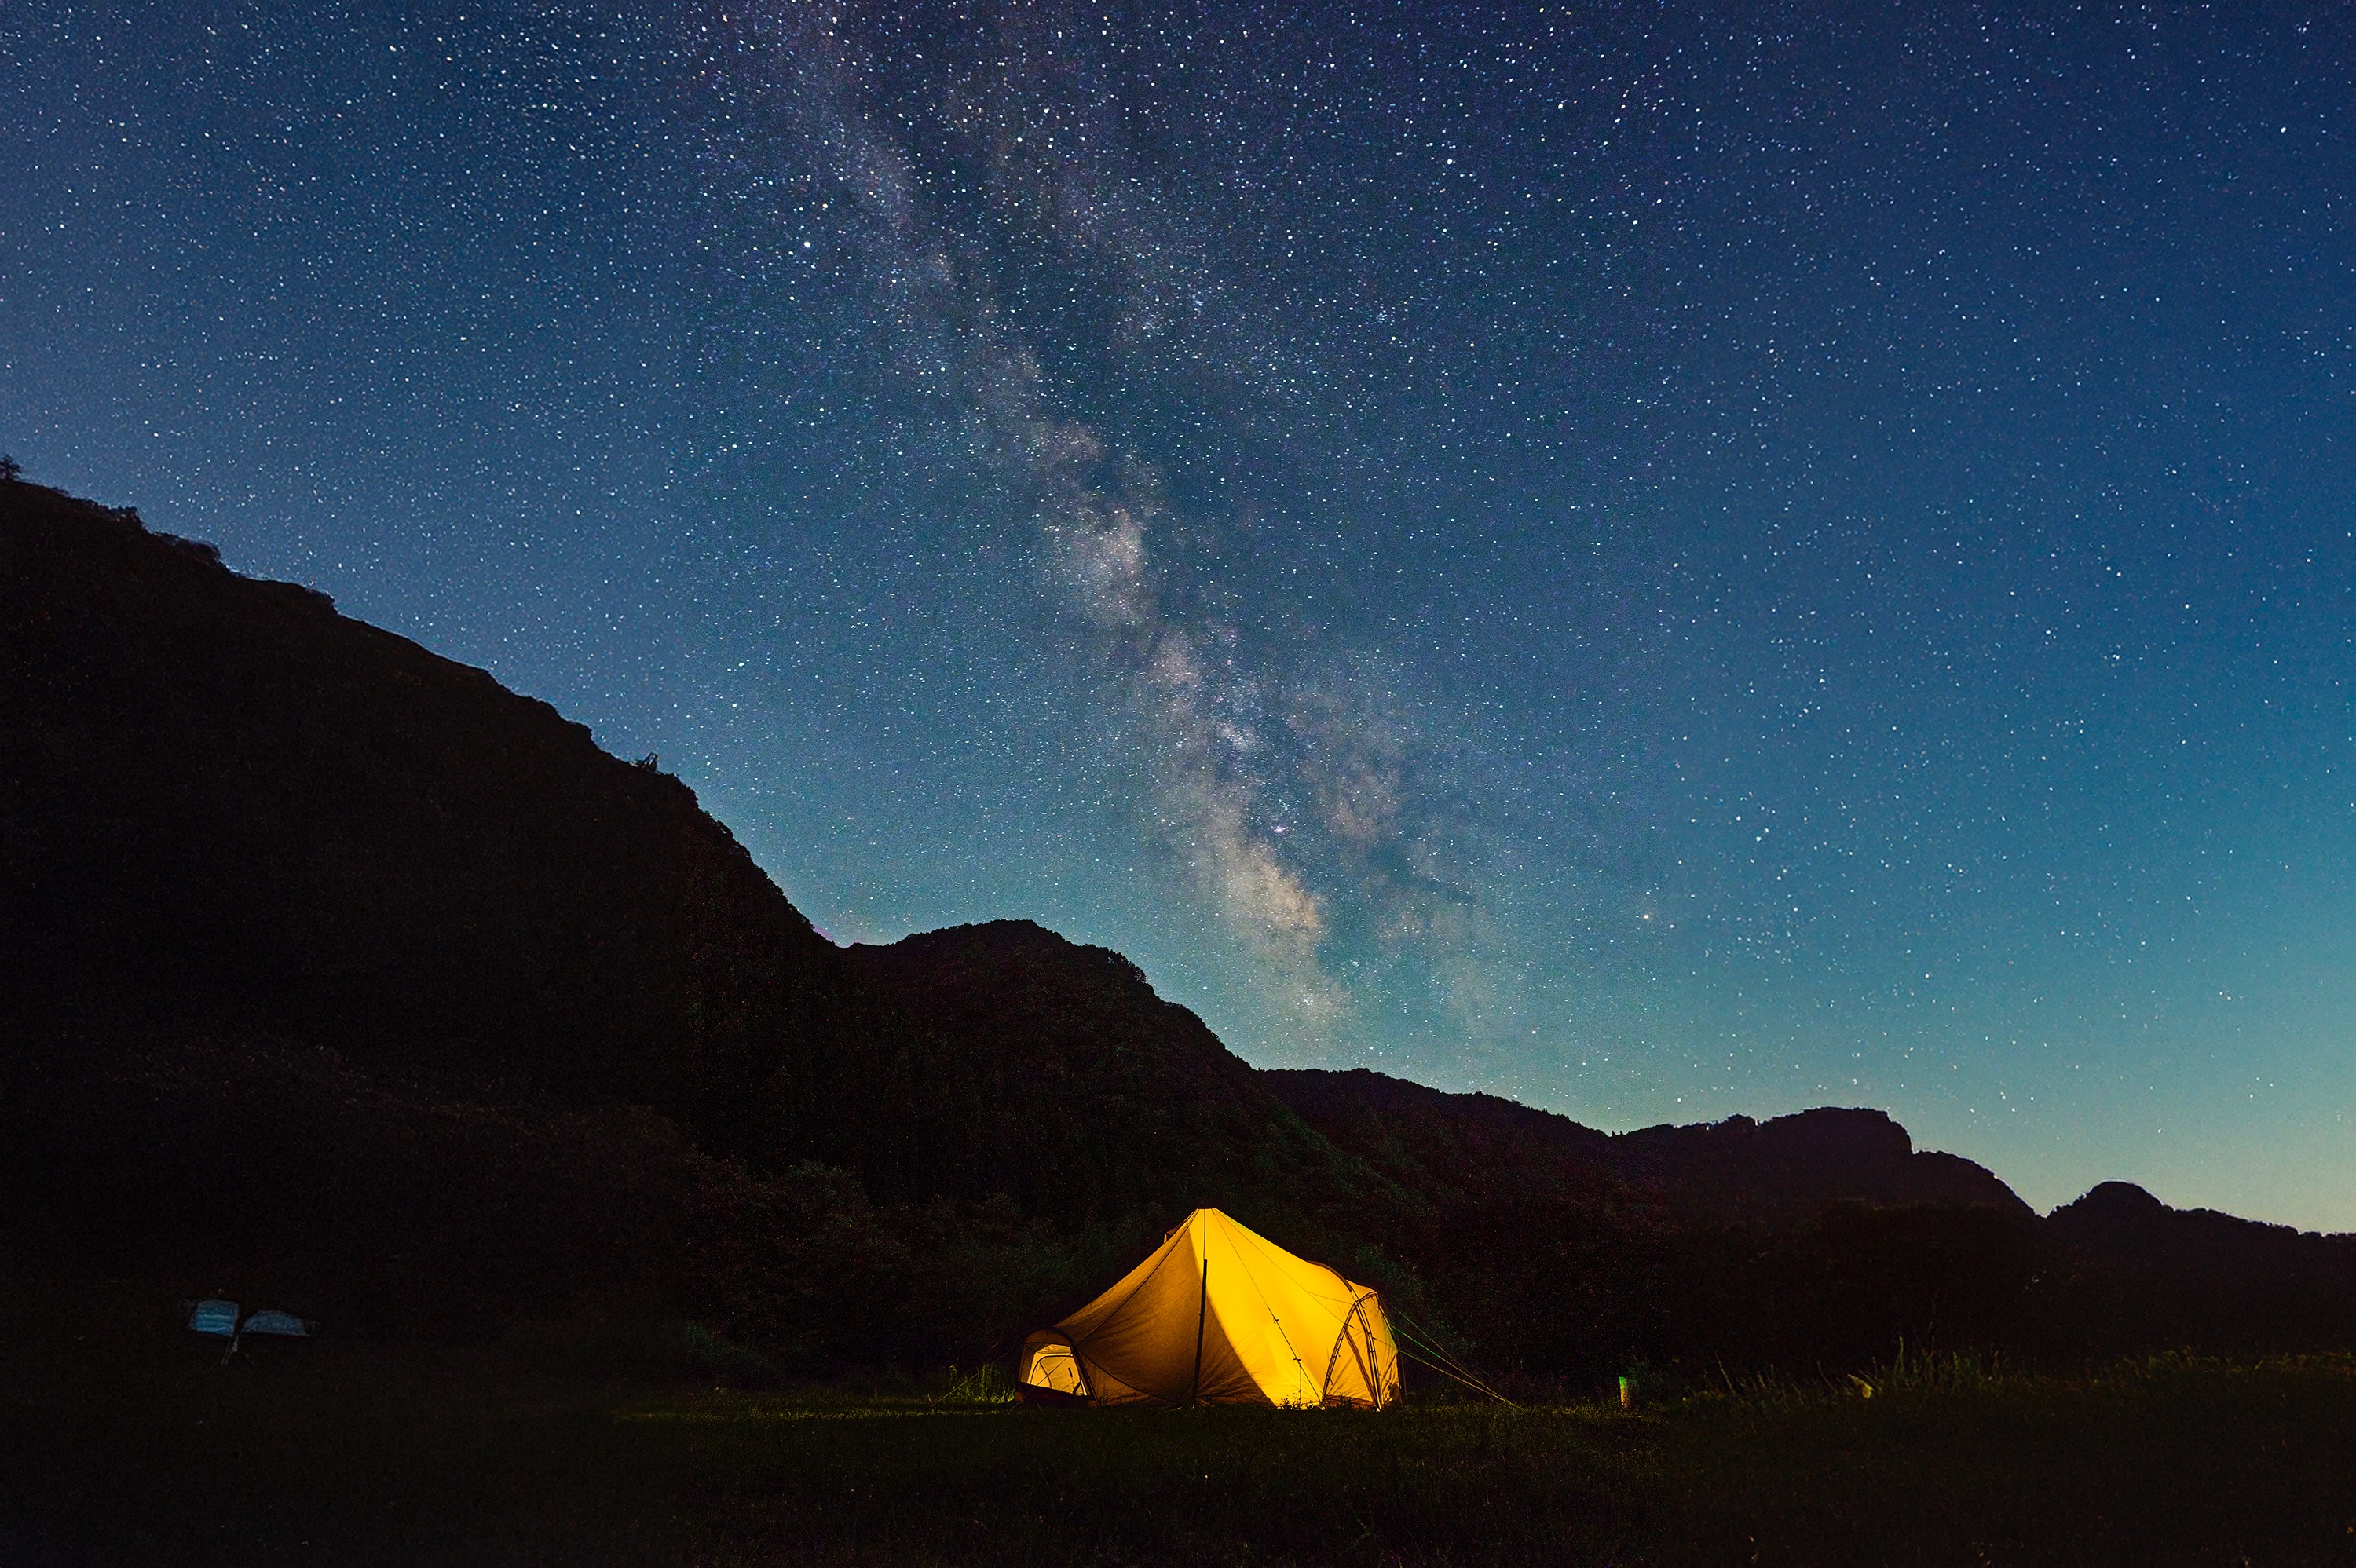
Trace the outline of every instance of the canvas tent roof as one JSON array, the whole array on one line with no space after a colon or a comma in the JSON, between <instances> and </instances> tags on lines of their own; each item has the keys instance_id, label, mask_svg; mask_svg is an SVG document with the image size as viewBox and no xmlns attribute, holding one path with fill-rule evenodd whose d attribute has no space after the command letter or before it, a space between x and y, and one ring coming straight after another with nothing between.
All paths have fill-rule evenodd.
<instances>
[{"instance_id":1,"label":"canvas tent roof","mask_svg":"<svg viewBox=\"0 0 2356 1568\"><path fill-rule=\"evenodd\" d=\"M1215 1209L1202 1209L1168 1234L1161 1247L1096 1300L1026 1341L1020 1369L1024 1385L1098 1405L1207 1403L1381 1407L1398 1394L1398 1353L1376 1292L1279 1247Z\"/></svg>"}]
</instances>

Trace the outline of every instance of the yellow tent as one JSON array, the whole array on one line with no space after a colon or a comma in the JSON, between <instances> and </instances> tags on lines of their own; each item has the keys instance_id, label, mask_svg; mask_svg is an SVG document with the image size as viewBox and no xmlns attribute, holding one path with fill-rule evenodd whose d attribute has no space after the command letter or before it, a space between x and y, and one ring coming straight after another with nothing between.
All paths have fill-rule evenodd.
<instances>
[{"instance_id":1,"label":"yellow tent","mask_svg":"<svg viewBox=\"0 0 2356 1568\"><path fill-rule=\"evenodd\" d=\"M1202 1209L1169 1233L1162 1246L1103 1295L1060 1323L1029 1336L1020 1362L1025 1394L1052 1403L1190 1404L1197 1403L1253 1403L1293 1407L1329 1404L1379 1408L1399 1393L1398 1352L1376 1292L1280 1249L1215 1209Z\"/></svg>"}]
</instances>

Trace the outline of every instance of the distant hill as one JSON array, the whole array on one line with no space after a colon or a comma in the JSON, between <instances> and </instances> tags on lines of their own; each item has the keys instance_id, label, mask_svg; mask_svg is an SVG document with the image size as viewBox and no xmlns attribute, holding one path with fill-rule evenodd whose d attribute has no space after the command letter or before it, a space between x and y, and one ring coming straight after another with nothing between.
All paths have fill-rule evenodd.
<instances>
[{"instance_id":1,"label":"distant hill","mask_svg":"<svg viewBox=\"0 0 2356 1568\"><path fill-rule=\"evenodd\" d=\"M2133 1183L2105 1182L2047 1217L2045 1229L2070 1259L2073 1286L2084 1298L2077 1316L2083 1342L2091 1347L2130 1324L2143 1349L2200 1344L2356 1348L2356 1235L2307 1232L2207 1210L2174 1210Z\"/></svg>"},{"instance_id":2,"label":"distant hill","mask_svg":"<svg viewBox=\"0 0 2356 1568\"><path fill-rule=\"evenodd\" d=\"M1100 1285L1188 1209L1209 1202L1387 1289L1397 1307L1504 1375L1589 1379L1633 1359L1733 1366L1869 1360L1903 1339L2079 1356L2175 1341L2300 1348L2350 1343L2350 1238L2303 1237L2104 1188L2041 1221L1988 1171L1923 1151L1880 1112L1839 1109L1612 1136L1493 1096L1450 1094L1369 1072L1256 1072L1119 955L1011 920L846 949L826 942L678 779L604 753L584 728L477 671L339 614L322 594L231 573L210 547L148 531L134 516L14 480L0 484L0 1255L249 1293L369 1332L433 1331L622 1291L702 1320L794 1368L988 1353Z\"/></svg>"},{"instance_id":3,"label":"distant hill","mask_svg":"<svg viewBox=\"0 0 2356 1568\"><path fill-rule=\"evenodd\" d=\"M1957 1156L1915 1151L1905 1129L1879 1110L1817 1109L1760 1123L1740 1115L1712 1125L1654 1127L1614 1136L1486 1093L1448 1093L1361 1069L1345 1072L1273 1070L1260 1074L1311 1125L1409 1186L1430 1189L1462 1180L1464 1173L1513 1168L1523 1181L1552 1181L1567 1171L1601 1173L1655 1196L1673 1217L1687 1222L1790 1224L1809 1221L1826 1205L1985 1207L2026 1216L2029 1208L1991 1172Z\"/></svg>"},{"instance_id":4,"label":"distant hill","mask_svg":"<svg viewBox=\"0 0 2356 1568\"><path fill-rule=\"evenodd\" d=\"M841 955L862 995L890 1005L900 1052L884 1062L862 1053L836 1060L865 1082L828 1081L818 1063L781 1070L772 1093L793 1106L780 1131L784 1142L845 1166L870 1166L877 1190L905 1199L1005 1193L1031 1212L1076 1225L1127 1213L1177 1214L1203 1202L1276 1209L1339 1224L1372 1195L1388 1204L1403 1198L1303 1125L1259 1073L1228 1051L1192 1011L1157 997L1135 965L1110 950L1076 945L1026 921L1002 921L914 935L890 946L852 946Z\"/></svg>"}]
</instances>

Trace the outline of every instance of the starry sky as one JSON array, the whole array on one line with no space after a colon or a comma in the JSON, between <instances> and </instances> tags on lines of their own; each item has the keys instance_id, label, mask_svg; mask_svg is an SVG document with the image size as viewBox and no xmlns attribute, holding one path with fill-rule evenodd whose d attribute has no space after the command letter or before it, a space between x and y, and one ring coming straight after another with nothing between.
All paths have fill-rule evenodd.
<instances>
[{"instance_id":1,"label":"starry sky","mask_svg":"<svg viewBox=\"0 0 2356 1568\"><path fill-rule=\"evenodd\" d=\"M67 5L28 0L0 13L0 442L32 478L119 505L556 703L623 756L657 752L838 941L1015 915L1123 951L1255 1063L1373 1067L1450 1089L1487 1088L1610 1128L1835 1104L1879 1106L2047 1207L2103 1179L2308 1228L2356 1229L2356 18L2349 5L1162 4Z\"/></svg>"}]
</instances>

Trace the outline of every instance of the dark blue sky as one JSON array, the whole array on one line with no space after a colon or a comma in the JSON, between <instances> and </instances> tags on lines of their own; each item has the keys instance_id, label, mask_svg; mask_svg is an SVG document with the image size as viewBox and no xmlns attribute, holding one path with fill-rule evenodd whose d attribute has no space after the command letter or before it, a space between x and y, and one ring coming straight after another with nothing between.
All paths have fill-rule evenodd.
<instances>
[{"instance_id":1,"label":"dark blue sky","mask_svg":"<svg viewBox=\"0 0 2356 1568\"><path fill-rule=\"evenodd\" d=\"M2356 14L2344 5L1355 7L778 5L749 6L12 6L0 15L0 442L35 478L120 504L557 703L623 755L659 752L840 940L1014 914L1125 951L1255 1062L1374 1066L1450 1088L1487 1087L1610 1127L1835 1103L1878 1105L2048 1204L2118 1176L2178 1202L2356 1229Z\"/></svg>"}]
</instances>

